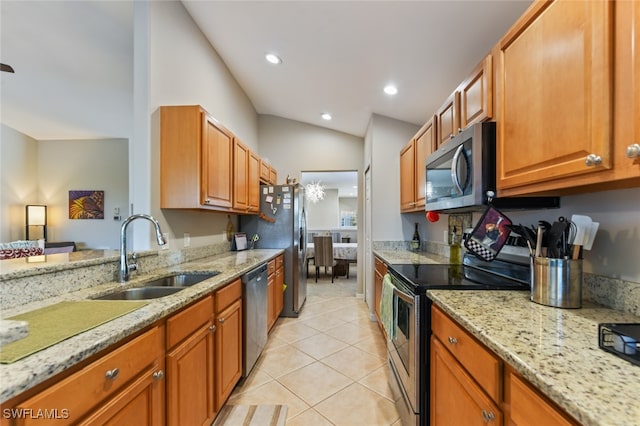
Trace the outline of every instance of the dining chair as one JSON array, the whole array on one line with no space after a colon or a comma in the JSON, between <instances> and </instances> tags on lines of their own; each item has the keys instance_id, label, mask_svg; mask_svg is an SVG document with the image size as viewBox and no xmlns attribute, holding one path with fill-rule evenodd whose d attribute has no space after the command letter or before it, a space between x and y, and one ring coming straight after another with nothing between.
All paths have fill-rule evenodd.
<instances>
[{"instance_id":1,"label":"dining chair","mask_svg":"<svg viewBox=\"0 0 640 426\"><path fill-rule=\"evenodd\" d=\"M333 244L331 236L314 236L314 263L316 272L315 281L317 282L319 275L320 266L325 268L325 274L327 274L327 268L331 267L331 281L334 282L334 268L335 262L333 256Z\"/></svg>"}]
</instances>

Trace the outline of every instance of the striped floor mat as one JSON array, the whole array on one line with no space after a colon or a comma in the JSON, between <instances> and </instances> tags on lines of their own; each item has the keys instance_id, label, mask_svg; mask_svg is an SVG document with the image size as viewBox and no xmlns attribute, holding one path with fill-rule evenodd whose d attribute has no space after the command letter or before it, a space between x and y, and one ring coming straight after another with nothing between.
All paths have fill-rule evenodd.
<instances>
[{"instance_id":1,"label":"striped floor mat","mask_svg":"<svg viewBox=\"0 0 640 426\"><path fill-rule=\"evenodd\" d=\"M287 409L287 405L225 405L221 410L212 426L284 426L286 421Z\"/></svg>"}]
</instances>

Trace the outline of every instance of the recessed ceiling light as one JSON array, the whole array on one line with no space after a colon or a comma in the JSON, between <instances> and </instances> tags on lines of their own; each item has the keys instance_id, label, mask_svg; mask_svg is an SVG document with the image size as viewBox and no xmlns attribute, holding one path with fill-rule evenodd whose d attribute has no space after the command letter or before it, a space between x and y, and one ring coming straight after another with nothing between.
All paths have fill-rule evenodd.
<instances>
[{"instance_id":1,"label":"recessed ceiling light","mask_svg":"<svg viewBox=\"0 0 640 426\"><path fill-rule=\"evenodd\" d=\"M396 86L390 84L384 87L384 92L389 95L393 95L397 94L398 90Z\"/></svg>"},{"instance_id":2,"label":"recessed ceiling light","mask_svg":"<svg viewBox=\"0 0 640 426\"><path fill-rule=\"evenodd\" d=\"M325 120L331 120L332 118L331 114L327 113L324 113L320 116Z\"/></svg>"},{"instance_id":3,"label":"recessed ceiling light","mask_svg":"<svg viewBox=\"0 0 640 426\"><path fill-rule=\"evenodd\" d=\"M282 59L278 56L272 53L268 53L265 55L265 59L272 64L280 64L282 63Z\"/></svg>"}]
</instances>

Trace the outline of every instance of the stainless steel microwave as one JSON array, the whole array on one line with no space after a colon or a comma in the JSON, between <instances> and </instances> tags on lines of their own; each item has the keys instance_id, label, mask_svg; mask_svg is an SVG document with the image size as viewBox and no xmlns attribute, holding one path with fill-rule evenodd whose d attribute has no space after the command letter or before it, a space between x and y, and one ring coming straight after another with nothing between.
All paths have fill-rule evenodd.
<instances>
[{"instance_id":1,"label":"stainless steel microwave","mask_svg":"<svg viewBox=\"0 0 640 426\"><path fill-rule=\"evenodd\" d=\"M473 125L459 133L426 158L426 211L450 212L482 210L487 206L490 193L496 194L496 122L484 122ZM491 202L495 207L503 209L531 209L559 207L559 197L494 197Z\"/></svg>"}]
</instances>

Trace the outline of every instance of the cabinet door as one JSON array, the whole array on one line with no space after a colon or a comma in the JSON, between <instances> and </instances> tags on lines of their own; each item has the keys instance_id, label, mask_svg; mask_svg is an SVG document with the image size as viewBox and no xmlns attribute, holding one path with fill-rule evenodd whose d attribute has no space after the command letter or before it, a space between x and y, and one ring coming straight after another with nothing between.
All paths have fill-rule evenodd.
<instances>
[{"instance_id":1,"label":"cabinet door","mask_svg":"<svg viewBox=\"0 0 640 426\"><path fill-rule=\"evenodd\" d=\"M400 195L401 211L412 211L415 207L415 141L412 141L404 147L400 154Z\"/></svg>"},{"instance_id":2,"label":"cabinet door","mask_svg":"<svg viewBox=\"0 0 640 426\"><path fill-rule=\"evenodd\" d=\"M497 157L498 165L498 188L503 196L535 192L535 184L568 176L582 175L609 169L612 165L612 77L611 73L613 36L612 13L614 2L595 0L586 2L556 1L535 3L507 33L500 42L501 67L498 80L500 86ZM514 189L531 184L528 189Z\"/></svg>"},{"instance_id":3,"label":"cabinet door","mask_svg":"<svg viewBox=\"0 0 640 426\"><path fill-rule=\"evenodd\" d=\"M460 127L464 129L473 124L492 118L493 114L493 74L492 55L488 54L483 60L472 72L470 76L459 86L460 98Z\"/></svg>"},{"instance_id":4,"label":"cabinet door","mask_svg":"<svg viewBox=\"0 0 640 426\"><path fill-rule=\"evenodd\" d=\"M172 351L166 356L167 376L167 425L201 425L210 424L216 413L214 385L214 338L210 324L207 324Z\"/></svg>"},{"instance_id":5,"label":"cabinet door","mask_svg":"<svg viewBox=\"0 0 640 426\"><path fill-rule=\"evenodd\" d=\"M276 169L272 166L270 166L269 171L269 183L273 185L277 185L277 173Z\"/></svg>"},{"instance_id":6,"label":"cabinet door","mask_svg":"<svg viewBox=\"0 0 640 426\"><path fill-rule=\"evenodd\" d=\"M87 426L110 425L116 426L121 425L156 426L165 426L164 394L165 390L163 369L159 366L145 372L129 386L106 403L101 406L97 411L78 424Z\"/></svg>"},{"instance_id":7,"label":"cabinet door","mask_svg":"<svg viewBox=\"0 0 640 426\"><path fill-rule=\"evenodd\" d=\"M510 415L511 425L524 426L534 426L543 424L546 426L566 426L575 425L579 424L557 409L521 378L512 373L509 375L510 385L510 401L508 401L510 408Z\"/></svg>"},{"instance_id":8,"label":"cabinet door","mask_svg":"<svg viewBox=\"0 0 640 426\"><path fill-rule=\"evenodd\" d=\"M415 210L424 210L426 203L426 159L435 149L435 119L432 118L421 128L415 139L415 163L414 167L415 171Z\"/></svg>"},{"instance_id":9,"label":"cabinet door","mask_svg":"<svg viewBox=\"0 0 640 426\"><path fill-rule=\"evenodd\" d=\"M494 402L489 398L441 343L437 338L431 337L431 389L430 396L431 412L430 425L437 426L486 424L493 425L502 425L502 412Z\"/></svg>"},{"instance_id":10,"label":"cabinet door","mask_svg":"<svg viewBox=\"0 0 640 426\"><path fill-rule=\"evenodd\" d=\"M269 184L270 174L270 168L269 163L268 163L262 159L260 161L260 181L265 184Z\"/></svg>"},{"instance_id":11,"label":"cabinet door","mask_svg":"<svg viewBox=\"0 0 640 426\"><path fill-rule=\"evenodd\" d=\"M284 269L281 262L275 273L274 294L274 322L276 321L282 311L284 302L283 300L284 294L283 290L284 280Z\"/></svg>"},{"instance_id":12,"label":"cabinet door","mask_svg":"<svg viewBox=\"0 0 640 426\"><path fill-rule=\"evenodd\" d=\"M218 314L216 324L216 355L215 359L216 367L216 395L217 411L222 407L242 375L242 300L238 299L226 309Z\"/></svg>"},{"instance_id":13,"label":"cabinet door","mask_svg":"<svg viewBox=\"0 0 640 426\"><path fill-rule=\"evenodd\" d=\"M640 3L636 1L618 1L616 5L616 56L614 81L615 85L615 152L614 156L615 172L612 176L603 177L606 181L630 178L635 178L636 184L640 186L640 130Z\"/></svg>"},{"instance_id":14,"label":"cabinet door","mask_svg":"<svg viewBox=\"0 0 640 426\"><path fill-rule=\"evenodd\" d=\"M437 123L436 127L437 135L437 147L439 147L450 140L454 136L458 134L460 126L459 112L460 106L460 94L457 90L452 93L438 110L436 113L436 119Z\"/></svg>"},{"instance_id":15,"label":"cabinet door","mask_svg":"<svg viewBox=\"0 0 640 426\"><path fill-rule=\"evenodd\" d=\"M275 271L273 274L268 276L267 289L267 327L270 331L275 322L276 317L275 312Z\"/></svg>"},{"instance_id":16,"label":"cabinet door","mask_svg":"<svg viewBox=\"0 0 640 426\"><path fill-rule=\"evenodd\" d=\"M260 158L254 153L250 151L249 154L248 177L248 212L252 213L256 213L259 211L260 195Z\"/></svg>"},{"instance_id":17,"label":"cabinet door","mask_svg":"<svg viewBox=\"0 0 640 426\"><path fill-rule=\"evenodd\" d=\"M233 191L234 195L233 200L233 209L241 211L247 211L249 203L248 197L249 173L249 149L241 142L236 138L234 141L234 161L234 172Z\"/></svg>"},{"instance_id":18,"label":"cabinet door","mask_svg":"<svg viewBox=\"0 0 640 426\"><path fill-rule=\"evenodd\" d=\"M233 138L232 134L223 129L214 119L207 114L203 114L203 135L202 142L203 146L202 165L202 204L211 206L231 208L233 191L232 192Z\"/></svg>"}]
</instances>

